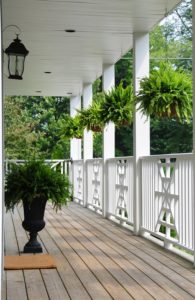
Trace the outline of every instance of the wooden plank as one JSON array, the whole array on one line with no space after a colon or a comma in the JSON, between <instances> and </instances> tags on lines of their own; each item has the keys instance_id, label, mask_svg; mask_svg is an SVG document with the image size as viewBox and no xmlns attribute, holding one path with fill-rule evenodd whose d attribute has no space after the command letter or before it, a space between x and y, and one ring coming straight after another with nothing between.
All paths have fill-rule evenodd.
<instances>
[{"instance_id":1,"label":"wooden plank","mask_svg":"<svg viewBox=\"0 0 195 300\"><path fill-rule=\"evenodd\" d=\"M18 255L19 250L18 248L17 241L16 237L12 220L11 213L7 212L4 217L5 227L5 254L8 255Z\"/></svg>"},{"instance_id":2,"label":"wooden plank","mask_svg":"<svg viewBox=\"0 0 195 300\"><path fill-rule=\"evenodd\" d=\"M52 237L52 234L55 238L55 241L58 246L61 250L63 254L66 258L85 287L92 299L94 300L99 299L97 300L106 299L111 299L111 298L104 288L102 286L98 280L94 275L89 269L83 261L64 239L61 237L57 230L53 227L49 221L47 221L47 230Z\"/></svg>"},{"instance_id":3,"label":"wooden plank","mask_svg":"<svg viewBox=\"0 0 195 300\"><path fill-rule=\"evenodd\" d=\"M48 232L47 231L47 224L45 229L39 233L42 241L46 247L47 251L53 255L57 264L57 270L68 292L72 300L87 300L91 299L84 287L65 257L61 252L61 251L58 247L55 241L55 235L50 236Z\"/></svg>"},{"instance_id":4,"label":"wooden plank","mask_svg":"<svg viewBox=\"0 0 195 300\"><path fill-rule=\"evenodd\" d=\"M170 258L172 260L181 265L185 268L190 270L191 272L195 272L195 270L193 267L192 263L183 258L176 254L166 249L165 249L151 241L146 239L145 238L141 239L140 238L135 236L134 239L138 238L141 243L143 243L143 248L146 243L148 247L155 250L165 256ZM133 233L127 229L114 222L111 222L112 226L116 227L119 231L125 233L125 235L133 235ZM82 210L83 208L80 206L78 206L76 210L81 212L81 211L88 216L93 218L94 212L88 209ZM110 220L106 219L104 219L99 215L96 214L98 220L103 224L109 224ZM75 203L71 203L71 206L77 205Z\"/></svg>"},{"instance_id":5,"label":"wooden plank","mask_svg":"<svg viewBox=\"0 0 195 300\"><path fill-rule=\"evenodd\" d=\"M3 277L2 286L2 290L0 298L2 300L6 300L7 298L7 276L6 272L4 272Z\"/></svg>"},{"instance_id":6,"label":"wooden plank","mask_svg":"<svg viewBox=\"0 0 195 300\"><path fill-rule=\"evenodd\" d=\"M15 228L17 241L19 249L19 253L23 252L24 245L27 243L28 239L27 233L26 232L23 228L22 226L22 222L18 212L18 209L15 209L14 211L13 220L14 226Z\"/></svg>"},{"instance_id":7,"label":"wooden plank","mask_svg":"<svg viewBox=\"0 0 195 300\"><path fill-rule=\"evenodd\" d=\"M175 284L171 281L167 279L167 278L140 259L138 258L133 254L128 251L112 240L107 236L106 236L93 228L93 233L99 238L106 244L107 244L111 247L117 252L121 255L132 264L149 277L161 287L164 289L164 296L166 297L167 293L168 293L177 299L193 299L189 295L182 290ZM159 293L158 292L158 297L163 297L163 294L159 295ZM125 267L125 270L127 266L128 268L128 262ZM149 284L148 288L152 287ZM78 222L82 224L80 220Z\"/></svg>"},{"instance_id":8,"label":"wooden plank","mask_svg":"<svg viewBox=\"0 0 195 300\"><path fill-rule=\"evenodd\" d=\"M81 238L81 243L84 242L83 235L93 242L97 247L107 254L109 258L116 262L119 268L123 270L131 277L137 282L134 285L135 289L133 297L140 297L139 292L139 288L137 288L137 283L141 286L150 294L155 298L157 294L159 299L165 299L163 300L174 299L170 295L152 280L129 261L125 257L121 255L111 247L106 244L104 239L103 241L93 234L91 232L89 226L86 230L86 226L81 225L76 221L72 219L69 223L69 228L71 223L76 229L70 228L72 234L74 233L78 236L78 232L82 233ZM97 255L102 258L103 254L99 255L97 249L95 249L94 255ZM67 224L69 219L64 218ZM90 242L86 241L89 250L89 243ZM146 295L147 299L149 299L150 295ZM131 293L132 291L132 284L130 287Z\"/></svg>"},{"instance_id":9,"label":"wooden plank","mask_svg":"<svg viewBox=\"0 0 195 300\"><path fill-rule=\"evenodd\" d=\"M43 269L45 270L41 270L41 271L48 295L49 295L49 299L54 300L66 300L70 299L70 298L65 288L57 271L58 270L52 269Z\"/></svg>"},{"instance_id":10,"label":"wooden plank","mask_svg":"<svg viewBox=\"0 0 195 300\"><path fill-rule=\"evenodd\" d=\"M37 299L42 300L47 300L49 299L43 280L41 274L39 270L25 270L24 273L25 280L28 297L29 300L33 300ZM12 300L15 299L21 299L19 298L12 298Z\"/></svg>"},{"instance_id":11,"label":"wooden plank","mask_svg":"<svg viewBox=\"0 0 195 300\"><path fill-rule=\"evenodd\" d=\"M145 299L152 299L150 292L155 296L158 290L159 299L160 299L164 299L165 293L163 290L163 298L161 298L161 293L160 295L161 290L160 288L152 290L152 287L157 287L145 274L141 273L137 268L133 268L133 266L129 264L129 270L127 266L126 271L130 271L128 275L126 274L129 272L124 272L121 267L121 264L127 265L129 263L116 253L110 253L113 249L106 247L103 243L100 244L98 239L91 233L87 236L89 239L85 238L84 235L80 234L79 231L80 228L78 224L71 219L64 218L65 222L61 221L61 230L63 234L68 229L70 234L74 236L83 246L87 245L87 248L96 258L117 280L134 298ZM147 289L149 293L146 292L136 281L131 278L133 277L137 279L142 277L142 282L145 278L150 289L148 287ZM174 299L167 295L167 299ZM72 228L73 223L77 229ZM93 242L94 243L90 243L90 237ZM144 289L147 284L145 282L145 287L143 283ZM60 218L57 217L58 221L60 221ZM63 224L67 224L65 225L63 229ZM67 235L65 238L67 239Z\"/></svg>"},{"instance_id":12,"label":"wooden plank","mask_svg":"<svg viewBox=\"0 0 195 300\"><path fill-rule=\"evenodd\" d=\"M69 233L62 224L58 222L50 215L49 219L54 227L58 228L58 231L83 260L93 272L104 287L114 299L132 299L126 291L130 293L139 295L139 299L153 299L145 291L141 289L134 280L126 274L111 260L102 252L95 247L88 241L82 236L83 244L87 244L87 250L80 242L76 232L77 239L73 238L75 237ZM100 262L96 259L95 255L100 258ZM67 222L67 227L69 226ZM92 254L90 252L91 249ZM95 256L93 256L94 252Z\"/></svg>"},{"instance_id":13,"label":"wooden plank","mask_svg":"<svg viewBox=\"0 0 195 300\"><path fill-rule=\"evenodd\" d=\"M170 293L174 296L175 293L178 294L179 299L187 299L184 297L191 297L188 293L188 287L190 287L189 292L194 295L193 285L187 281L181 276L176 273L172 272L169 268L157 262L152 258L148 255L143 252L144 248L142 244L141 250L133 246L124 239L128 238L130 241L131 236L129 235L125 236L124 232L119 231L117 234L118 227L114 225L110 227L109 221L104 222L102 227L102 220L98 218L94 221L94 215L92 212L92 216L85 210L81 213L79 209L70 206L71 214L75 215L78 220L78 216L83 219L89 224L95 228L90 229L92 231L96 228L105 235L106 241L111 238L118 246L118 247L128 251L132 256L135 252L137 258L139 258L145 263L154 269L158 272L159 270L159 275L163 275L169 278L169 283L168 287ZM185 288L186 292L181 289ZM173 281L176 285L174 287ZM152 279L155 281L155 278ZM176 274L176 279L175 277Z\"/></svg>"},{"instance_id":14,"label":"wooden plank","mask_svg":"<svg viewBox=\"0 0 195 300\"><path fill-rule=\"evenodd\" d=\"M21 270L18 270L14 271L8 271L6 272L7 278L7 300L14 300L16 299L25 300L29 299L27 297L25 285L24 280L23 273Z\"/></svg>"}]
</instances>

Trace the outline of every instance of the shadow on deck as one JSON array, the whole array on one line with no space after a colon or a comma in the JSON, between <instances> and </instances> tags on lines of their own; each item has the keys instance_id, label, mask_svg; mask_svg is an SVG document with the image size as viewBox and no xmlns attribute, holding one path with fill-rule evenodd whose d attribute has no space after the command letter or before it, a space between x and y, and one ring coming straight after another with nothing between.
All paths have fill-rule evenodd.
<instances>
[{"instance_id":1,"label":"shadow on deck","mask_svg":"<svg viewBox=\"0 0 195 300\"><path fill-rule=\"evenodd\" d=\"M173 299L195 299L195 271L191 263L163 249L147 240L137 236L94 213L72 202L68 207L57 213L48 204L45 218L46 226L39 236L44 247L44 252L48 252L53 255L57 263L57 269L5 271L5 277L3 299L12 300L35 299L40 300L44 299L61 300L71 299L76 300L96 299L100 300L109 299L123 300L128 299L162 299L166 300ZM27 240L27 236L21 225L21 209L13 214L5 214L5 254L10 255L17 255L22 249Z\"/></svg>"}]
</instances>

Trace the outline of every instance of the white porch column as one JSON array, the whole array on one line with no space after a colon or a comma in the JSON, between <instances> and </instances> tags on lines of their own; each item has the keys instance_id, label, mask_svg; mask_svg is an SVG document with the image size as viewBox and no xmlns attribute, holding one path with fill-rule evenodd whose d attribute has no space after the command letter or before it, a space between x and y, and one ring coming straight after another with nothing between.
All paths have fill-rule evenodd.
<instances>
[{"instance_id":1,"label":"white porch column","mask_svg":"<svg viewBox=\"0 0 195 300\"><path fill-rule=\"evenodd\" d=\"M141 191L141 185L142 181L141 174L141 163L139 159L142 156L150 155L150 121L145 117L141 115L143 114L135 110L134 123L134 142L133 140L134 146L134 233L139 234L140 225L141 219L140 215ZM135 33L134 36L134 89L136 94L139 91L140 85L139 83L141 78L149 75L149 33Z\"/></svg>"},{"instance_id":2,"label":"white porch column","mask_svg":"<svg viewBox=\"0 0 195 300\"><path fill-rule=\"evenodd\" d=\"M104 129L103 136L103 157L105 161L108 157L109 158L115 157L115 127L114 123L110 122ZM108 91L112 89L111 88L115 86L115 69L114 65L104 65L103 72L103 89L104 91Z\"/></svg>"},{"instance_id":3,"label":"white porch column","mask_svg":"<svg viewBox=\"0 0 195 300\"><path fill-rule=\"evenodd\" d=\"M85 128L84 133L84 138L83 143L84 141L83 150L83 156L84 160L88 159L92 159L93 157L93 135L92 131L87 131ZM84 109L89 107L92 103L92 84L85 84L83 90L83 107Z\"/></svg>"},{"instance_id":4,"label":"white porch column","mask_svg":"<svg viewBox=\"0 0 195 300\"><path fill-rule=\"evenodd\" d=\"M195 33L194 35L195 29L195 0L192 0L192 33L193 31L192 38L193 47L192 56L192 64L193 88L193 152L195 157ZM194 251L194 267L195 265L195 249ZM194 177L195 175L195 160L194 162ZM195 183L193 187L194 193L195 196ZM194 240L195 238L195 228L194 229ZM195 214L195 205L194 207L194 216ZM195 226L195 224L193 225Z\"/></svg>"},{"instance_id":5,"label":"white porch column","mask_svg":"<svg viewBox=\"0 0 195 300\"><path fill-rule=\"evenodd\" d=\"M1 186L0 193L0 269L1 267L0 274L0 298L2 297L3 287L2 289L3 283L2 285L3 277L3 265L4 245L3 233L4 227L3 217L4 215L4 152L3 131L3 86L2 82L3 78L2 74L3 74L2 68L3 62L2 64L3 59L2 50L0 53L0 71L1 69L0 76L0 188ZM3 49L2 40L2 13L1 4L0 6L0 48Z\"/></svg>"},{"instance_id":6,"label":"white porch column","mask_svg":"<svg viewBox=\"0 0 195 300\"><path fill-rule=\"evenodd\" d=\"M70 144L70 157L74 160L82 159L81 158L81 139L72 138ZM77 113L76 109L81 109L81 97L79 96L73 96L75 97L71 97L70 102L70 113L71 117L74 117Z\"/></svg>"},{"instance_id":7,"label":"white porch column","mask_svg":"<svg viewBox=\"0 0 195 300\"><path fill-rule=\"evenodd\" d=\"M105 163L106 159L115 157L115 127L114 123L110 122L107 126L105 126L103 133L103 157ZM108 91L112 89L115 85L115 69L114 65L104 65L103 70L103 89L104 91ZM108 175L106 171L107 171L105 164L104 163L105 168L104 169L104 191L103 195L104 195L102 212L103 210L103 216L106 217L107 211L108 192L107 191L107 177Z\"/></svg>"},{"instance_id":8,"label":"white porch column","mask_svg":"<svg viewBox=\"0 0 195 300\"><path fill-rule=\"evenodd\" d=\"M87 168L86 170L87 164L85 163L87 159L92 159L93 157L93 135L92 131L87 131L87 129L84 130L83 150L84 168L84 200L83 198L84 207L87 207L88 190L87 179ZM92 85L91 83L89 84L84 85L83 90L83 107L84 109L89 107L92 103L92 98L93 94L92 89Z\"/></svg>"},{"instance_id":9,"label":"white porch column","mask_svg":"<svg viewBox=\"0 0 195 300\"><path fill-rule=\"evenodd\" d=\"M192 59L192 67L193 85L193 152L195 155L195 33L194 35L195 29L195 0L192 0L192 28L193 32L192 37L193 46Z\"/></svg>"}]
</instances>

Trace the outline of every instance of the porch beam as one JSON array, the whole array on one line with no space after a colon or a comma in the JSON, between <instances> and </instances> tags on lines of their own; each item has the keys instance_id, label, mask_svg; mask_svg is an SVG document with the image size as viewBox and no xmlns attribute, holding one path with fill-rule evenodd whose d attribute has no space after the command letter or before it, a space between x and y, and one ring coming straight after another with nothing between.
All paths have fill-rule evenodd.
<instances>
[{"instance_id":1,"label":"porch beam","mask_svg":"<svg viewBox=\"0 0 195 300\"><path fill-rule=\"evenodd\" d=\"M76 160L82 159L81 158L81 139L73 138L70 142L70 155L71 159ZM76 108L77 109L81 109L81 97L80 95L76 95L78 96L71 97L70 102L70 116L73 117L77 114Z\"/></svg>"},{"instance_id":2,"label":"porch beam","mask_svg":"<svg viewBox=\"0 0 195 300\"><path fill-rule=\"evenodd\" d=\"M141 215L141 183L142 185L141 176L141 166L140 157L150 155L150 121L137 110L138 107L136 107L134 115L133 143L134 159L134 221L134 233L139 234L141 218L140 213ZM134 63L133 79L134 83L134 89L136 95L140 88L140 79L146 76L149 76L149 33L135 33L133 39Z\"/></svg>"}]
</instances>

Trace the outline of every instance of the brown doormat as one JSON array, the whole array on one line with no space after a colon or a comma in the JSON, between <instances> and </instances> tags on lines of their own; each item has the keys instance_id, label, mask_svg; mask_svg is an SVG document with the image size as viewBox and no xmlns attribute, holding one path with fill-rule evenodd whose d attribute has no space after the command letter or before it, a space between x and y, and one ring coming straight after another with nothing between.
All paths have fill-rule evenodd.
<instances>
[{"instance_id":1,"label":"brown doormat","mask_svg":"<svg viewBox=\"0 0 195 300\"><path fill-rule=\"evenodd\" d=\"M4 269L7 270L27 269L43 269L56 268L56 265L54 260L52 256L48 254L38 254L34 255L30 255L12 256L5 256L4 259Z\"/></svg>"}]
</instances>

